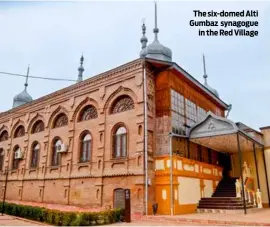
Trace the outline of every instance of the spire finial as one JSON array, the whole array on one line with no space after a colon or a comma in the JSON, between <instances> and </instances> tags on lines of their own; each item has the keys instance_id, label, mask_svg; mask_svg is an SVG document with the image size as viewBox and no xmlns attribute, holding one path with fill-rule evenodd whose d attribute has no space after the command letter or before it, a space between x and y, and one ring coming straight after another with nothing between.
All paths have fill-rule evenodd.
<instances>
[{"instance_id":1,"label":"spire finial","mask_svg":"<svg viewBox=\"0 0 270 227\"><path fill-rule=\"evenodd\" d=\"M147 45L148 40L146 36L145 35L146 32L145 19L143 19L142 24L142 34L143 34L141 39L140 40L142 45L142 49L144 49Z\"/></svg>"},{"instance_id":2,"label":"spire finial","mask_svg":"<svg viewBox=\"0 0 270 227\"><path fill-rule=\"evenodd\" d=\"M28 79L30 67L28 64L28 66L26 78L25 85L24 83L25 89L26 92L28 85Z\"/></svg>"},{"instance_id":3,"label":"spire finial","mask_svg":"<svg viewBox=\"0 0 270 227\"><path fill-rule=\"evenodd\" d=\"M204 82L206 86L207 82L207 76L208 78L206 71L206 65L205 60L205 56L203 53L203 64L204 72L203 77L205 80L205 82Z\"/></svg>"},{"instance_id":4,"label":"spire finial","mask_svg":"<svg viewBox=\"0 0 270 227\"><path fill-rule=\"evenodd\" d=\"M159 30L157 26L157 3L158 2L154 1L155 7L155 29L154 27L153 31L155 34L155 40L158 40L158 36Z\"/></svg>"},{"instance_id":5,"label":"spire finial","mask_svg":"<svg viewBox=\"0 0 270 227\"><path fill-rule=\"evenodd\" d=\"M82 64L83 66L84 57L83 56L83 52L82 55L80 59L81 66Z\"/></svg>"},{"instance_id":6,"label":"spire finial","mask_svg":"<svg viewBox=\"0 0 270 227\"><path fill-rule=\"evenodd\" d=\"M79 72L77 82L79 82L83 80L83 74L84 70L83 63L84 61L83 52L82 55L80 59L80 65L78 69Z\"/></svg>"}]
</instances>

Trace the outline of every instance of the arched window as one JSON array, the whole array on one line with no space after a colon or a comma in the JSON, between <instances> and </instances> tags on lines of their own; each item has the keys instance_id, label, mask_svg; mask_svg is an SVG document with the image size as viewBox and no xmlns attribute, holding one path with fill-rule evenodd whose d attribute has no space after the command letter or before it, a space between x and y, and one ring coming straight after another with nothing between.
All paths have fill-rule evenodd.
<instances>
[{"instance_id":1,"label":"arched window","mask_svg":"<svg viewBox=\"0 0 270 227\"><path fill-rule=\"evenodd\" d=\"M123 95L119 97L114 101L114 103L112 105L111 112L112 114L122 112L129 110L134 109L134 103L132 99L128 96L127 95Z\"/></svg>"},{"instance_id":2,"label":"arched window","mask_svg":"<svg viewBox=\"0 0 270 227\"><path fill-rule=\"evenodd\" d=\"M56 118L54 122L53 127L54 128L62 127L68 125L68 116L67 118L66 114L62 113L60 114L56 117Z\"/></svg>"},{"instance_id":3,"label":"arched window","mask_svg":"<svg viewBox=\"0 0 270 227\"><path fill-rule=\"evenodd\" d=\"M17 127L16 131L15 129L14 138L16 138L21 137L25 135L25 130L23 126L21 125L18 127Z\"/></svg>"},{"instance_id":4,"label":"arched window","mask_svg":"<svg viewBox=\"0 0 270 227\"><path fill-rule=\"evenodd\" d=\"M60 139L56 139L53 144L52 149L52 153L51 166L58 166L60 163L60 153L56 151L60 150L59 149L59 145L60 146L62 145L62 141Z\"/></svg>"},{"instance_id":5,"label":"arched window","mask_svg":"<svg viewBox=\"0 0 270 227\"><path fill-rule=\"evenodd\" d=\"M4 152L3 148L0 148L0 171L2 171L4 166Z\"/></svg>"},{"instance_id":6,"label":"arched window","mask_svg":"<svg viewBox=\"0 0 270 227\"><path fill-rule=\"evenodd\" d=\"M20 150L21 150L19 146L15 146L13 153L13 156L12 169L16 170L14 169L18 169L19 165L19 159L17 159L15 158L15 154L16 152L20 152Z\"/></svg>"},{"instance_id":7,"label":"arched window","mask_svg":"<svg viewBox=\"0 0 270 227\"><path fill-rule=\"evenodd\" d=\"M124 189L118 188L120 189L115 189L114 192L114 208L125 208L125 193Z\"/></svg>"},{"instance_id":8,"label":"arched window","mask_svg":"<svg viewBox=\"0 0 270 227\"><path fill-rule=\"evenodd\" d=\"M4 131L0 134L0 142L2 142L8 140L8 133L6 130Z\"/></svg>"},{"instance_id":9,"label":"arched window","mask_svg":"<svg viewBox=\"0 0 270 227\"><path fill-rule=\"evenodd\" d=\"M85 162L89 161L91 157L92 139L90 134L88 132L87 134L83 134L85 135L81 138L81 143L80 158L80 162Z\"/></svg>"},{"instance_id":10,"label":"arched window","mask_svg":"<svg viewBox=\"0 0 270 227\"><path fill-rule=\"evenodd\" d=\"M113 136L113 157L115 158L126 157L127 153L127 131L125 127L121 126L122 127L118 127Z\"/></svg>"},{"instance_id":11,"label":"arched window","mask_svg":"<svg viewBox=\"0 0 270 227\"><path fill-rule=\"evenodd\" d=\"M43 121L39 120L35 122L32 129L32 134L38 133L44 131L44 125Z\"/></svg>"},{"instance_id":12,"label":"arched window","mask_svg":"<svg viewBox=\"0 0 270 227\"><path fill-rule=\"evenodd\" d=\"M35 168L39 165L38 164L40 149L40 144L36 142L35 142L32 147L31 161L30 166L31 168Z\"/></svg>"},{"instance_id":13,"label":"arched window","mask_svg":"<svg viewBox=\"0 0 270 227\"><path fill-rule=\"evenodd\" d=\"M98 115L97 111L95 107L91 105L87 105L89 106L84 107L80 114L79 121L84 121L97 118L98 116Z\"/></svg>"}]
</instances>

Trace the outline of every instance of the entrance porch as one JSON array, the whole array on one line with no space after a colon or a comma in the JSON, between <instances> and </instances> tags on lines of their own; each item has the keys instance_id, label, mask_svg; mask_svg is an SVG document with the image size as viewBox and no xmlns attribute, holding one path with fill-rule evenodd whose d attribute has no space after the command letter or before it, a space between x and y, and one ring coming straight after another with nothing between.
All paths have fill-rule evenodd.
<instances>
[{"instance_id":1,"label":"entrance porch","mask_svg":"<svg viewBox=\"0 0 270 227\"><path fill-rule=\"evenodd\" d=\"M269 190L263 148L263 144L256 138L239 129L235 123L225 118L218 117L211 113L208 113L207 117L201 122L193 126L190 130L187 138L174 135L170 135L171 156L156 158L155 162L156 166L155 172L156 176L156 201L159 205L158 214L171 214L171 215L188 213L199 211L234 209L242 210L245 214L248 208L259 207L267 207L269 204ZM210 206L202 207L202 200L210 200ZM229 201L237 206L229 206L225 204ZM231 197L226 200L219 197ZM211 203L216 205L211 207Z\"/></svg>"}]
</instances>

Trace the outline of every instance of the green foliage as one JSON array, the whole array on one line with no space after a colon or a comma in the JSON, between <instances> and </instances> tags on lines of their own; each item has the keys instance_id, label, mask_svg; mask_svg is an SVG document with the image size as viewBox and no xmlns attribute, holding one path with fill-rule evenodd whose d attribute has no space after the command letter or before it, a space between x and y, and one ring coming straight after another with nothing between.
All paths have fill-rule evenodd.
<instances>
[{"instance_id":1,"label":"green foliage","mask_svg":"<svg viewBox=\"0 0 270 227\"><path fill-rule=\"evenodd\" d=\"M34 207L26 205L15 204L11 203L5 203L4 206L4 213L11 215L25 218L33 220L47 223L52 225L61 226L85 226L98 225L109 224L121 221L123 218L123 209L118 209L108 210L100 212L65 212L56 210L52 210L40 207ZM3 208L1 203L0 208L1 212Z\"/></svg>"}]
</instances>

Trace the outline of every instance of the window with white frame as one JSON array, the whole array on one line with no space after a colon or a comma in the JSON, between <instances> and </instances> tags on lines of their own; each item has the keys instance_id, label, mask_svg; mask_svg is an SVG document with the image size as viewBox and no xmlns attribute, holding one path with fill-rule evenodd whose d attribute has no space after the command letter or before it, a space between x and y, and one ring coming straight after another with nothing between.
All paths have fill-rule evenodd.
<instances>
[{"instance_id":1,"label":"window with white frame","mask_svg":"<svg viewBox=\"0 0 270 227\"><path fill-rule=\"evenodd\" d=\"M192 126L197 122L197 108L196 104L187 99L185 100L186 102L186 122L187 126L191 127Z\"/></svg>"},{"instance_id":2,"label":"window with white frame","mask_svg":"<svg viewBox=\"0 0 270 227\"><path fill-rule=\"evenodd\" d=\"M202 108L198 106L197 108L197 112L198 122L200 122L205 119L205 118L207 114L207 112Z\"/></svg>"},{"instance_id":3,"label":"window with white frame","mask_svg":"<svg viewBox=\"0 0 270 227\"><path fill-rule=\"evenodd\" d=\"M175 91L171 89L171 100L172 118L172 130L174 133L182 135L185 134L185 109L184 98L182 95Z\"/></svg>"}]
</instances>

